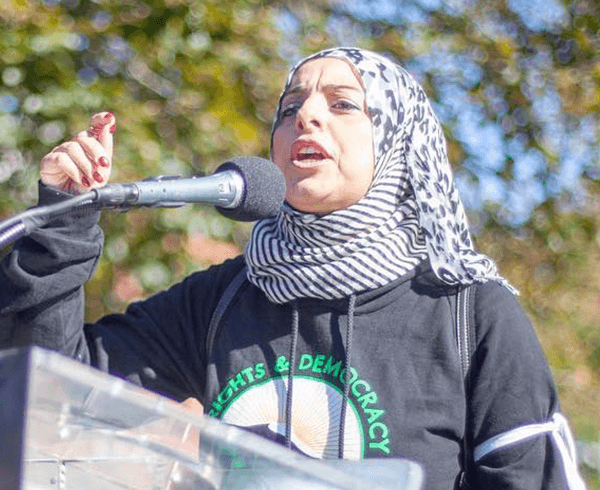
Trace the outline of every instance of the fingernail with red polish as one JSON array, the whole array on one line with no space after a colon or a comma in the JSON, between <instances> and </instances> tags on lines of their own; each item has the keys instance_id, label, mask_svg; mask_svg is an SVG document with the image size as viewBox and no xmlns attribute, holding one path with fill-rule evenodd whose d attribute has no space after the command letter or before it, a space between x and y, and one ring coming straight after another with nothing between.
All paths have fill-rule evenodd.
<instances>
[{"instance_id":1,"label":"fingernail with red polish","mask_svg":"<svg viewBox=\"0 0 600 490\"><path fill-rule=\"evenodd\" d=\"M109 163L106 157L100 157L98 161L98 164L103 167L105 167L105 168L109 166Z\"/></svg>"},{"instance_id":2,"label":"fingernail with red polish","mask_svg":"<svg viewBox=\"0 0 600 490\"><path fill-rule=\"evenodd\" d=\"M88 187L91 185L87 177L83 176L82 177L81 181L83 186Z\"/></svg>"},{"instance_id":3,"label":"fingernail with red polish","mask_svg":"<svg viewBox=\"0 0 600 490\"><path fill-rule=\"evenodd\" d=\"M116 130L116 124L115 124L111 126L109 130L111 134L114 134Z\"/></svg>"},{"instance_id":4,"label":"fingernail with red polish","mask_svg":"<svg viewBox=\"0 0 600 490\"><path fill-rule=\"evenodd\" d=\"M98 182L100 183L103 182L103 178L98 172L94 172L93 174L93 178Z\"/></svg>"}]
</instances>

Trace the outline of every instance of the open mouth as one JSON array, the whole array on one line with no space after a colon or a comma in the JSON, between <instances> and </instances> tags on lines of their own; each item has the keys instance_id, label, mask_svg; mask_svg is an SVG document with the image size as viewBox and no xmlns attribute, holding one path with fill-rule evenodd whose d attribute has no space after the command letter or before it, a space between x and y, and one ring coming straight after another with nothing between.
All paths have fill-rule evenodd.
<instances>
[{"instance_id":1,"label":"open mouth","mask_svg":"<svg viewBox=\"0 0 600 490\"><path fill-rule=\"evenodd\" d=\"M327 152L320 146L315 143L311 142L299 141L294 144L292 150L292 160L296 162L302 162L311 161L311 162L324 160L330 158Z\"/></svg>"}]
</instances>

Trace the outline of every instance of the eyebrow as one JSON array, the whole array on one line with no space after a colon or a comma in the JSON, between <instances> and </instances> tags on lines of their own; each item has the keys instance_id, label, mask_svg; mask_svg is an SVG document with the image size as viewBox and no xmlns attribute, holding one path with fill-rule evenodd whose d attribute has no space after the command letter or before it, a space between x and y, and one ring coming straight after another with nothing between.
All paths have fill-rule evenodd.
<instances>
[{"instance_id":1,"label":"eyebrow","mask_svg":"<svg viewBox=\"0 0 600 490\"><path fill-rule=\"evenodd\" d=\"M356 92L364 95L364 91L361 87L345 85L335 84L323 85L323 89L327 91L334 91L347 90ZM307 91L302 85L297 85L292 87L285 92L282 99L289 95L293 95Z\"/></svg>"}]
</instances>

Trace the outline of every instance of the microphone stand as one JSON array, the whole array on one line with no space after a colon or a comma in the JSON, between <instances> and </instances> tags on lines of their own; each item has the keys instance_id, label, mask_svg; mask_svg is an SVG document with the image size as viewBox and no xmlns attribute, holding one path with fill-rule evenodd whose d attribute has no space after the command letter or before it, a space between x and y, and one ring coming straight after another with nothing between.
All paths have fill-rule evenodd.
<instances>
[{"instance_id":1,"label":"microphone stand","mask_svg":"<svg viewBox=\"0 0 600 490\"><path fill-rule=\"evenodd\" d=\"M112 208L127 211L133 206L138 205L154 207L180 207L191 201L184 200L180 202L170 201L161 202L160 197L160 191L155 191L150 202L138 204L139 190L136 184L114 184L94 189L89 192L68 199L52 205L34 207L0 223L0 249L16 240L23 235L28 234L58 218L65 215L88 212L104 208ZM156 183L181 179L177 176L163 175L149 178L143 182Z\"/></svg>"},{"instance_id":2,"label":"microphone stand","mask_svg":"<svg viewBox=\"0 0 600 490\"><path fill-rule=\"evenodd\" d=\"M95 210L103 206L102 203L97 202L98 192L92 191L52 205L34 207L0 223L0 248L1 248L13 242L23 235L28 234L58 218L65 215Z\"/></svg>"}]
</instances>

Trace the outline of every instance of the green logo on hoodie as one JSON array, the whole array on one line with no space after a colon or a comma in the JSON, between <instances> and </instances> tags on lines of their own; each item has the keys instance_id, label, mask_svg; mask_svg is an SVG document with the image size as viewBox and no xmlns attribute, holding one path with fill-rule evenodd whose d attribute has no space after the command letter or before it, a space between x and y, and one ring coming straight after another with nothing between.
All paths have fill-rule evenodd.
<instances>
[{"instance_id":1,"label":"green logo on hoodie","mask_svg":"<svg viewBox=\"0 0 600 490\"><path fill-rule=\"evenodd\" d=\"M294 369L292 413L292 442L302 451L313 457L337 457L338 437L343 389L346 377L343 361L327 355L303 353L299 356ZM209 414L232 424L246 427L263 426L274 432L283 433L289 361L285 356L279 356L269 369L264 363L258 363L241 370L227 381L211 405ZM350 386L347 404L344 443L345 457L364 458L367 451L374 457L390 455L389 431L385 421L385 411L377 406L378 396L368 381L361 378L356 369L350 368L348 382Z\"/></svg>"}]
</instances>

